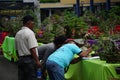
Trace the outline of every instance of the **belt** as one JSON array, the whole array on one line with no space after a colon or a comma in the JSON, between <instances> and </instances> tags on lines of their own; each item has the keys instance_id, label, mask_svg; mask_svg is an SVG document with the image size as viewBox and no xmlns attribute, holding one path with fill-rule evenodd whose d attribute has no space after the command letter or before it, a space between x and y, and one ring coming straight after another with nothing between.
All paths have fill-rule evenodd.
<instances>
[{"instance_id":1,"label":"belt","mask_svg":"<svg viewBox=\"0 0 120 80\"><path fill-rule=\"evenodd\" d=\"M21 58L32 57L31 55L26 55L22 56L19 56L19 58Z\"/></svg>"}]
</instances>

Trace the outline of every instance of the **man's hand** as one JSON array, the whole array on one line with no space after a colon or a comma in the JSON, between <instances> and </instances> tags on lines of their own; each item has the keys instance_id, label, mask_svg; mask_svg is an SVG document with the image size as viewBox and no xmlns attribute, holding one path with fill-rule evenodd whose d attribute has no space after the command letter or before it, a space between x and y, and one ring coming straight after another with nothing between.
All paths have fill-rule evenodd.
<instances>
[{"instance_id":1,"label":"man's hand","mask_svg":"<svg viewBox=\"0 0 120 80\"><path fill-rule=\"evenodd\" d=\"M87 57L92 50L91 46L90 48L89 48L85 51L83 51L83 52L79 54L79 56L86 57Z\"/></svg>"},{"instance_id":2,"label":"man's hand","mask_svg":"<svg viewBox=\"0 0 120 80\"><path fill-rule=\"evenodd\" d=\"M42 67L42 63L41 65L40 61L38 61L36 62L37 66L38 67Z\"/></svg>"},{"instance_id":3,"label":"man's hand","mask_svg":"<svg viewBox=\"0 0 120 80\"><path fill-rule=\"evenodd\" d=\"M39 68L40 67L42 66L39 60L37 55L36 54L36 49L35 48L31 48L30 51L32 56L36 62L36 64Z\"/></svg>"},{"instance_id":4,"label":"man's hand","mask_svg":"<svg viewBox=\"0 0 120 80\"><path fill-rule=\"evenodd\" d=\"M76 57L78 58L74 58L70 63L70 64L74 64L80 61L81 59L82 61L82 57Z\"/></svg>"}]
</instances>

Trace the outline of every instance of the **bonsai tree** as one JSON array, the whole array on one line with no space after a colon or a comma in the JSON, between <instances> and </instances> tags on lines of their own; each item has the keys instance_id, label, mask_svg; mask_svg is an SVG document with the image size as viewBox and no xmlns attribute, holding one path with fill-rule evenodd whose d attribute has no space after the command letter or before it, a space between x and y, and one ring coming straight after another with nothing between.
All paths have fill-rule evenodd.
<instances>
[{"instance_id":1,"label":"bonsai tree","mask_svg":"<svg viewBox=\"0 0 120 80\"><path fill-rule=\"evenodd\" d=\"M54 38L56 36L61 35L65 35L64 28L62 25L63 20L62 17L62 16L54 14L54 15L51 16L46 18L42 23L40 30L42 29L43 31L43 36L40 37L40 39L37 39L42 42L47 41L45 43L51 42ZM41 28L45 27L44 28L44 29ZM47 39L46 40L46 38L47 38Z\"/></svg>"},{"instance_id":2,"label":"bonsai tree","mask_svg":"<svg viewBox=\"0 0 120 80\"><path fill-rule=\"evenodd\" d=\"M120 10L118 10L120 8L116 7L114 8L116 9L113 8L109 11L108 12L104 11L98 12L100 13L96 15L95 13L94 19L95 17L97 18L93 20L99 19L96 21L98 21L98 25L101 31L103 31L102 34L101 33L97 39L96 38L94 35L89 35L93 38L92 39L96 40L93 42L96 42L92 45L94 52L95 50L95 53L100 55L100 59L101 58L107 61L108 63L111 59L112 61L110 62L120 62L119 57L118 59L118 55L120 58L120 48L119 50L117 46L120 45L116 43L119 42L120 37L118 32L117 35L115 32L114 34L110 31L114 31L113 30L115 26L115 25L119 25L119 19L120 17L118 13L117 14L117 10L119 13ZM89 19L87 20L85 21L90 25L91 25L90 22L91 22L91 18L89 18L89 14L85 15L84 14L85 19Z\"/></svg>"},{"instance_id":3,"label":"bonsai tree","mask_svg":"<svg viewBox=\"0 0 120 80\"><path fill-rule=\"evenodd\" d=\"M65 11L63 14L63 21L62 25L63 25L66 31L66 36L68 37L79 38L83 38L83 34L85 34L88 28L88 26L84 20L83 17L76 17L78 16L73 13L75 12Z\"/></svg>"},{"instance_id":4,"label":"bonsai tree","mask_svg":"<svg viewBox=\"0 0 120 80\"><path fill-rule=\"evenodd\" d=\"M89 26L98 26L100 22L99 16L97 12L97 14L90 11L85 11L84 16L83 14L84 20Z\"/></svg>"},{"instance_id":5,"label":"bonsai tree","mask_svg":"<svg viewBox=\"0 0 120 80\"><path fill-rule=\"evenodd\" d=\"M120 44L116 43L120 41L120 37L118 32L116 35L116 33L114 34L110 32L113 31L113 30L116 24L117 26L118 22L117 19L118 21L119 17L118 14L114 13L117 11L112 11L117 9L112 8L114 9L111 9L108 13L104 12L101 13L101 15L99 14L100 15L101 23L99 25L100 28L103 32L104 33L100 35L98 39L98 45L95 45L94 48L97 47L101 47L102 49L100 53L99 51L100 55L100 56L104 57L104 59L108 62L120 62L120 59L117 57L120 57L120 49L116 47Z\"/></svg>"}]
</instances>

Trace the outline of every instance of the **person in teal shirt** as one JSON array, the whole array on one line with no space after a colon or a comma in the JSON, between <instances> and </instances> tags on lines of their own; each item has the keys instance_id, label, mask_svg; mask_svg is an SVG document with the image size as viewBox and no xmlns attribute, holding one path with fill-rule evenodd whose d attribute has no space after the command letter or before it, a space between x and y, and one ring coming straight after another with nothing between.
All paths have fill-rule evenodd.
<instances>
[{"instance_id":1,"label":"person in teal shirt","mask_svg":"<svg viewBox=\"0 0 120 80\"><path fill-rule=\"evenodd\" d=\"M46 66L50 80L65 80L64 75L65 70L64 72L65 67L66 67L70 64L74 57L74 54L76 54L80 56L76 59L78 59L82 56L83 57L87 56L92 50L93 49L89 48L85 51L84 52L75 44L77 43L72 40L69 41L67 41L68 43L63 45L63 46L58 49L49 56L46 63Z\"/></svg>"}]
</instances>

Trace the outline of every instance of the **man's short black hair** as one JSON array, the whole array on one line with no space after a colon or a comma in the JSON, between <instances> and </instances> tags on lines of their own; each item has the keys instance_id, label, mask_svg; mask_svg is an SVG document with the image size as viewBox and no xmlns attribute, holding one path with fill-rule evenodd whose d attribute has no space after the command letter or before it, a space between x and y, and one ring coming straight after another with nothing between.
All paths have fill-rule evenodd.
<instances>
[{"instance_id":1,"label":"man's short black hair","mask_svg":"<svg viewBox=\"0 0 120 80\"><path fill-rule=\"evenodd\" d=\"M28 15L24 16L22 20L23 21L23 25L24 24L31 20L32 21L34 21L34 17L31 16L31 15Z\"/></svg>"},{"instance_id":2,"label":"man's short black hair","mask_svg":"<svg viewBox=\"0 0 120 80\"><path fill-rule=\"evenodd\" d=\"M53 42L55 45L62 44L68 39L64 36L58 36L56 37L55 37Z\"/></svg>"}]
</instances>

